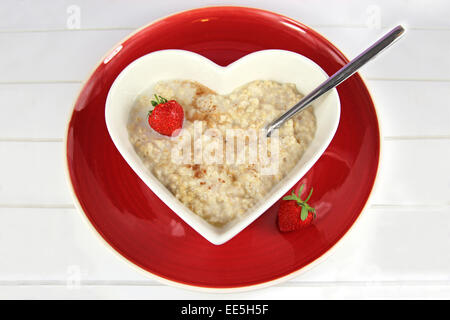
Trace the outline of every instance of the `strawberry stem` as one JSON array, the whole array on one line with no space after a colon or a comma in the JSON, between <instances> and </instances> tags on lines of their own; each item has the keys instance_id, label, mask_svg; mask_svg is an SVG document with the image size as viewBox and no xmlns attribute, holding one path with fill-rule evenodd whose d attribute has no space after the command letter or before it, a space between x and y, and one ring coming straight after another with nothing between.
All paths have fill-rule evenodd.
<instances>
[{"instance_id":1,"label":"strawberry stem","mask_svg":"<svg viewBox=\"0 0 450 320\"><path fill-rule=\"evenodd\" d=\"M155 94L154 93L155 100L152 100L151 103L154 107L158 105L158 104L162 104L168 102L168 100L167 99L162 97Z\"/></svg>"}]
</instances>

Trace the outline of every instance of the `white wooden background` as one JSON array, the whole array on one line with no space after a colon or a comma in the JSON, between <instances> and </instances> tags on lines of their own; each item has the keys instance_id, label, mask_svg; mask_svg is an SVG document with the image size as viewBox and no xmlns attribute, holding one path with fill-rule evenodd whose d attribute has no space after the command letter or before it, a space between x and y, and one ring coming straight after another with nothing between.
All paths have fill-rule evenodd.
<instances>
[{"instance_id":1,"label":"white wooden background","mask_svg":"<svg viewBox=\"0 0 450 320\"><path fill-rule=\"evenodd\" d=\"M65 1L1 0L0 8L0 298L172 298L241 299L378 298L450 298L450 57L450 3L445 0L361 1L303 0L216 1L184 0L149 1L73 0ZM207 294L169 287L147 278L119 259L97 239L75 210L63 174L63 137L67 118L82 82L105 53L116 43L135 29L165 15L182 10L214 4L238 4L263 8L287 15L311 26L327 37L350 58L390 28L401 22L408 28L408 33L398 44L362 71L378 108L384 136L384 152L379 183L370 206L355 229L330 258L309 272L277 286L250 292L234 294ZM79 8L79 26L75 14Z\"/></svg>"}]
</instances>

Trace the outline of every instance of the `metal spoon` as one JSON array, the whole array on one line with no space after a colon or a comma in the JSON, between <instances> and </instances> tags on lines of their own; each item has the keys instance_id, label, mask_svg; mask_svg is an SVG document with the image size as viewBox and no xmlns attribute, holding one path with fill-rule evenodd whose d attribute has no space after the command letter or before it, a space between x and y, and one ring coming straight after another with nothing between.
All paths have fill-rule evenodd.
<instances>
[{"instance_id":1,"label":"metal spoon","mask_svg":"<svg viewBox=\"0 0 450 320\"><path fill-rule=\"evenodd\" d=\"M361 67L371 60L382 51L391 45L403 35L405 30L401 25L399 25L393 29L354 59L348 63L333 75L326 80L310 93L302 99L290 109L278 118L266 126L267 136L268 138L274 130L279 128L287 121L300 111L310 106L312 102L325 93L337 86L355 73Z\"/></svg>"}]
</instances>

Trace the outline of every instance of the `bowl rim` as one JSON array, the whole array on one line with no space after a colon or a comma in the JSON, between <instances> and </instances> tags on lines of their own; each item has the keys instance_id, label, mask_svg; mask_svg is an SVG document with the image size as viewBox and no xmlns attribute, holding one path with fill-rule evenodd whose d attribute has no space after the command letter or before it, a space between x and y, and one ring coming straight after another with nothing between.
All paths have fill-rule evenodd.
<instances>
[{"instance_id":1,"label":"bowl rim","mask_svg":"<svg viewBox=\"0 0 450 320\"><path fill-rule=\"evenodd\" d=\"M221 9L225 8L246 9L250 11L275 15L288 19L299 25L302 25L311 30L315 30L305 24L278 12L247 6L225 5L221 6L213 5L208 6L203 6L179 11L163 16L148 23L136 29L121 39L106 52L92 68L91 71L82 82L71 108L67 114L65 133L63 137L63 146L61 155L63 159L65 179L75 206L76 211L80 214L84 222L106 248L127 265L128 265L139 273L162 284L168 285L176 288L185 289L193 292L210 293L238 293L262 289L282 283L292 279L314 268L333 254L341 245L351 237L349 235L354 233L355 226L360 223L362 215L370 205L373 200L374 191L378 188L381 162L384 146L382 130L377 108L371 93L367 90L368 95L374 107L374 114L377 120L378 126L378 131L379 151L376 172L371 190L363 207L360 213L353 223L336 243L335 243L325 252L301 268L279 277L271 280L255 284L223 288L195 285L169 279L151 272L132 262L115 249L101 234L94 226L84 211L74 189L70 172L67 147L70 125L75 109L76 104L88 81L92 76L100 65L114 53L121 44L146 28L160 21L173 16L199 10L210 9ZM328 38L316 32L321 37L335 48L348 63L349 60L346 55L341 52ZM359 73L356 74L367 89L367 83Z\"/></svg>"}]
</instances>

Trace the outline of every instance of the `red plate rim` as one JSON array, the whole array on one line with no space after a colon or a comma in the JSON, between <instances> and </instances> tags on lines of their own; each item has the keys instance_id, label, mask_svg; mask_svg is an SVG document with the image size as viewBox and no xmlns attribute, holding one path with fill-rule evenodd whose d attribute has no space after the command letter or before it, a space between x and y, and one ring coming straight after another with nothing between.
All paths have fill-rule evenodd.
<instances>
[{"instance_id":1,"label":"red plate rim","mask_svg":"<svg viewBox=\"0 0 450 320\"><path fill-rule=\"evenodd\" d=\"M372 104L374 113L378 127L378 137L379 149L375 176L371 186L371 190L362 209L352 224L334 244L326 251L302 267L289 273L271 280L255 284L229 287L215 287L196 285L170 279L150 271L136 262L133 262L112 246L104 236L101 230L97 229L82 207L75 191L71 174L68 156L68 141L70 125L81 93L85 90L87 84L95 72L117 47L141 31L154 24L164 19L183 14L208 9L222 9L226 8L245 9L261 13L265 13L279 16L297 25L302 26L315 32L316 36L326 42L336 50L344 61L348 62L349 60L332 42L309 26L296 20L276 12L247 6L205 6L197 8L179 11L154 20L130 33L115 44L99 61L93 68L82 85L73 104L72 111L68 115L63 143L64 169L67 183L77 211L81 213L82 219L107 248L123 261L142 274L163 284L195 291L218 293L222 293L241 292L263 288L275 285L291 279L310 270L329 257L350 233L361 219L362 213L369 207L374 191L378 184L380 168L380 163L383 146L382 131L380 124L376 106L373 98L369 90L366 90ZM356 77L367 89L367 85L358 72L352 77Z\"/></svg>"}]
</instances>

